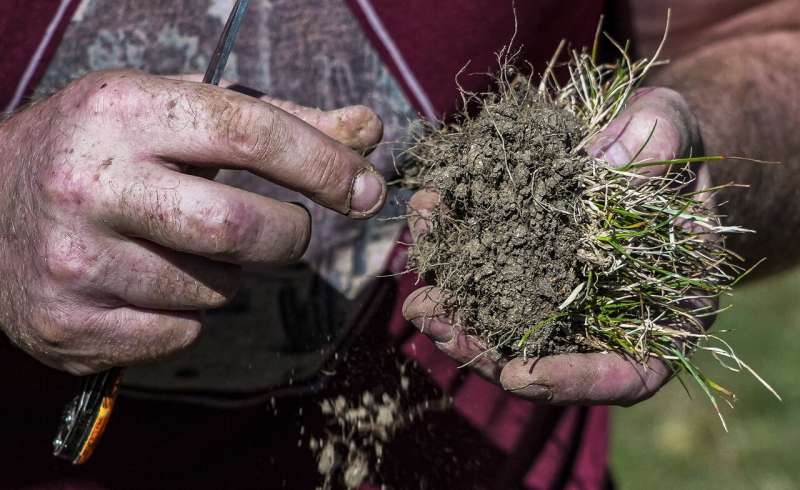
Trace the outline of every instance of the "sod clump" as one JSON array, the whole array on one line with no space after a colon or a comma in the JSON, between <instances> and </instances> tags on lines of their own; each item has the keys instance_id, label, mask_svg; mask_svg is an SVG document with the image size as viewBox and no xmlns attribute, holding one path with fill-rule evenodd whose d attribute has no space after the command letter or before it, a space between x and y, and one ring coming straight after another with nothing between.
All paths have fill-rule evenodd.
<instances>
[{"instance_id":1,"label":"sod clump","mask_svg":"<svg viewBox=\"0 0 800 490\"><path fill-rule=\"evenodd\" d=\"M718 397L732 405L734 394L705 376L688 357L698 349L711 352L723 365L735 371L748 370L770 389L733 351L724 340L705 331L703 322L717 314L718 296L729 293L738 280L746 274L741 258L725 246L725 235L750 232L737 226L724 226L707 198L723 187L698 190L691 164L705 160L721 160L720 156L678 158L661 162L636 160L617 168L586 152L587 144L617 116L658 57L632 61L626 48L609 39L621 56L614 64L597 61L597 39L592 50L572 51L567 62L558 63L563 43L539 81L521 73L506 52L498 56L500 68L491 93L462 93L464 110L449 124L427 125L405 157L402 183L408 187L436 191L440 201L432 210L409 210L409 218L425 217L428 229L409 248L409 269L440 287L442 308L460 328L484 341L486 353L505 357L550 355L566 352L612 351L644 364L653 356L664 360L676 375L686 373L697 382L719 413ZM656 175L641 175L637 169L658 165L670 170ZM568 74L566 84L560 84L554 72L557 67Z\"/></svg>"},{"instance_id":2,"label":"sod clump","mask_svg":"<svg viewBox=\"0 0 800 490\"><path fill-rule=\"evenodd\" d=\"M480 113L442 131L432 133L420 140L412 151L417 168L407 168L406 176L421 176L424 186L435 189L442 195L441 206L433 212L431 229L411 251L412 264L423 274L430 274L447 290L460 315L461 322L491 345L508 354L515 353L531 325L542 324L527 336L524 347L530 354L539 355L591 349L588 340L566 317L556 318L559 306L582 281L580 244L586 219L573 216L574 203L583 188L579 175L591 166L586 155L572 156L571 151L582 139L580 120L562 106L537 96L520 101L527 83L523 82L514 88L484 97Z\"/></svg>"}]
</instances>

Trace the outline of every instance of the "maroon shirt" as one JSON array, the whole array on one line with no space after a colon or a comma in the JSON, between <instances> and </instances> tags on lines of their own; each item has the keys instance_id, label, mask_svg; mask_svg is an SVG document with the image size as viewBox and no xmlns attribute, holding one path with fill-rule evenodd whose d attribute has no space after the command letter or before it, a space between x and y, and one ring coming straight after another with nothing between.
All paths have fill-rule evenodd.
<instances>
[{"instance_id":1,"label":"maroon shirt","mask_svg":"<svg viewBox=\"0 0 800 490\"><path fill-rule=\"evenodd\" d=\"M314 463L305 448L298 448L298 426L313 427L323 423L311 409L319 397L287 398L276 401L277 414L260 407L216 409L173 402L123 398L97 455L87 466L75 468L49 457L49 444L61 407L75 388L74 379L43 367L6 344L0 346L0 386L3 390L4 442L0 447L0 457L5 463L0 478L2 488L277 488L312 488L316 482ZM399 488L602 488L607 485L608 409L604 407L550 407L523 401L457 365L402 319L401 306L409 291L419 286L411 275L382 279L363 312L354 344L329 392L384 384L402 358L416 359L418 390L432 392L442 388L455 399L454 411L431 415L424 424L401 436L391 449L397 456L385 465L385 479ZM455 79L465 60L472 60L467 72L484 72L493 65L494 55L509 39L513 16L509 6L490 0L463 2L456 0L425 1L349 0L349 6L417 109L427 117L438 117L454 110L458 100ZM78 2L67 0L9 1L0 3L0 108L17 104L36 87ZM559 1L519 2L516 7L519 25L516 42L523 45L522 57L537 64L548 58L561 36L584 46L593 33L603 2L585 0L569 3L569 13ZM387 273L399 272L405 268L405 250L398 247L387 262ZM461 84L472 91L485 88L485 77L461 77ZM383 351L387 345L397 345L397 358L375 359L374 351Z\"/></svg>"}]
</instances>

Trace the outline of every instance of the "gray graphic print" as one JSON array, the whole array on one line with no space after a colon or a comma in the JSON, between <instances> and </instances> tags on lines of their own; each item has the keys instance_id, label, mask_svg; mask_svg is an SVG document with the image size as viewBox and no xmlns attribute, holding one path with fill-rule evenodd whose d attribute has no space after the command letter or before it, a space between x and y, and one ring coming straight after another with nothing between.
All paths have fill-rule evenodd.
<instances>
[{"instance_id":1,"label":"gray graphic print","mask_svg":"<svg viewBox=\"0 0 800 490\"><path fill-rule=\"evenodd\" d=\"M385 123L385 141L398 143L404 136L408 122L415 117L414 111L342 0L253 0L224 77L265 92L272 96L308 106L329 109L351 104L364 104L376 109ZM227 0L84 0L73 19L64 40L38 89L39 96L51 93L76 78L91 71L115 68L135 68L158 74L203 73L233 1ZM354 222L315 205L301 196L244 173L227 171L220 175L219 180L256 192L282 199L305 202L313 214L315 227L306 260L336 288L351 298L358 293L368 279L378 273L399 227L384 221ZM393 171L391 152L388 145L378 149L370 159L389 177ZM384 217L397 214L396 200L390 198Z\"/></svg>"},{"instance_id":2,"label":"gray graphic print","mask_svg":"<svg viewBox=\"0 0 800 490\"><path fill-rule=\"evenodd\" d=\"M321 361L318 347L341 339L347 329L345 319L355 298L381 270L403 223L384 220L352 221L316 205L304 197L243 172L223 171L217 179L238 187L280 199L303 202L313 215L312 239L304 260L307 265L277 270L246 270L241 292L232 306L208 313L206 328L198 343L174 360L130 371L126 378L128 385L180 390L186 388L213 391L263 389L311 374ZM416 114L342 0L252 0L224 77L280 98L316 108L328 109L361 103L374 108L385 122L384 141L399 142ZM38 90L41 97L55 91L90 71L118 68L133 68L164 75L204 72L234 0L83 0ZM369 158L389 178L393 173L392 155L402 144L380 146ZM399 210L392 195L382 217L398 216ZM177 373L196 372L190 379Z\"/></svg>"}]
</instances>

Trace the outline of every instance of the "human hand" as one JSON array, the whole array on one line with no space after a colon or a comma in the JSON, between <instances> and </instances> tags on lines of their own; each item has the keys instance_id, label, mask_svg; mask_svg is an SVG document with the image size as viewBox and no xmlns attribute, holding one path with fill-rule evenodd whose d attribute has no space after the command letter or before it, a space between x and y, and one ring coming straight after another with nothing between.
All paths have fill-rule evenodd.
<instances>
[{"instance_id":1,"label":"human hand","mask_svg":"<svg viewBox=\"0 0 800 490\"><path fill-rule=\"evenodd\" d=\"M670 377L671 372L663 361L653 357L646 366L614 353L578 353L529 358L503 359L495 351L488 351L482 341L465 333L442 304L442 293L437 287L423 287L410 294L404 305L404 316L433 339L439 349L461 363L468 363L489 380L499 383L507 390L529 399L556 404L609 404L630 405L652 396ZM630 99L626 108L607 128L592 141L588 149L591 154L616 166L628 164L635 155L636 161L659 161L702 154L702 142L696 121L685 101L677 92L663 88L643 88ZM429 210L438 205L440 195L430 190L421 190L412 197L409 205L414 211L408 224L415 239L427 231ZM708 186L706 170L700 168L697 180L700 189ZM663 173L666 167L646 167L640 172L646 174Z\"/></svg>"},{"instance_id":2,"label":"human hand","mask_svg":"<svg viewBox=\"0 0 800 490\"><path fill-rule=\"evenodd\" d=\"M236 292L242 263L281 264L300 259L308 243L311 225L309 214L300 206L264 197L206 179L220 168L242 169L302 193L320 204L352 218L366 218L377 212L385 200L385 182L372 165L352 149L363 150L379 142L383 128L376 114L362 105L326 112L275 102L290 110L294 116L269 103L218 87L129 71L95 72L70 84L63 91L16 114L0 125L0 148L6 157L0 202L0 272L0 324L14 342L43 363L76 374L87 374L111 367L159 358L189 345L199 334L201 311L225 304Z\"/></svg>"}]
</instances>

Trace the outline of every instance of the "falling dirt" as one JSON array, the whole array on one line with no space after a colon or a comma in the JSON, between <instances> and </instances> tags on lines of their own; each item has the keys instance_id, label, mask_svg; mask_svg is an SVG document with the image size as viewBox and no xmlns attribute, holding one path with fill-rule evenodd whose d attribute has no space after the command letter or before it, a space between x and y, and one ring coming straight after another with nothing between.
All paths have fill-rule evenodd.
<instances>
[{"instance_id":1,"label":"falling dirt","mask_svg":"<svg viewBox=\"0 0 800 490\"><path fill-rule=\"evenodd\" d=\"M366 391L351 399L341 396L323 400L320 404L320 410L328 422L328 428L324 436L311 438L308 445L317 458L317 469L323 480L319 490L331 490L340 488L357 489L366 481L379 477L386 447L400 431L419 421L429 412L446 410L450 405L449 399L445 397L411 405L409 393L410 378L405 374L406 366L400 366L400 388L392 394L385 392L377 396L371 391Z\"/></svg>"},{"instance_id":2,"label":"falling dirt","mask_svg":"<svg viewBox=\"0 0 800 490\"><path fill-rule=\"evenodd\" d=\"M577 159L569 153L582 137L579 119L559 106L536 97L511 98L494 95L482 101L480 113L475 117L468 117L456 124L428 131L410 151L404 179L419 187L437 190L441 196L440 206L432 211L431 228L410 251L410 266L445 290L448 311L458 311L460 324L505 354L517 352L524 346L528 354L541 355L586 349L580 332L558 316L559 306L581 282L579 250L580 224L574 210L581 188L576 176L586 168L588 157ZM529 81L523 80L515 90L532 90Z\"/></svg>"}]
</instances>

